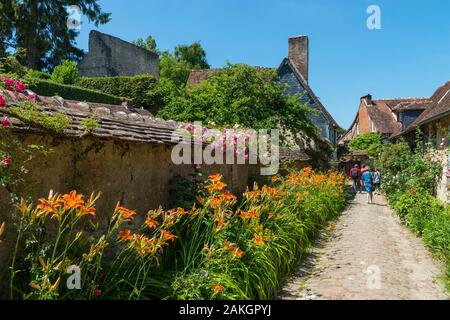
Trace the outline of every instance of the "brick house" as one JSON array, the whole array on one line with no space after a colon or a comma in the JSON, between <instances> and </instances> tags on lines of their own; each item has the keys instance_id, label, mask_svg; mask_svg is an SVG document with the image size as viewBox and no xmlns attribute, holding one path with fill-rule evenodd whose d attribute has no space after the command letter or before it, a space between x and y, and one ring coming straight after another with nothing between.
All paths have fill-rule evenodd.
<instances>
[{"instance_id":1,"label":"brick house","mask_svg":"<svg viewBox=\"0 0 450 320\"><path fill-rule=\"evenodd\" d=\"M312 108L319 112L311 117L312 122L319 127L323 141L333 146L337 144L339 126L323 105L308 84L309 73L309 41L307 36L297 36L289 38L288 43L288 57L283 59L280 65L276 69L280 82L289 85L288 94L299 94L301 102L305 103ZM202 81L207 80L209 75L221 69L210 69L208 70L195 70L191 71L188 81L188 85L196 85ZM274 69L275 68L255 67L256 70Z\"/></svg>"},{"instance_id":2,"label":"brick house","mask_svg":"<svg viewBox=\"0 0 450 320\"><path fill-rule=\"evenodd\" d=\"M355 118L347 132L341 138L338 143L342 145L347 143L355 137L359 135L374 132L381 133L384 138L388 139L393 135L397 134L409 127L432 103L431 98L409 98L387 99L380 99L374 100L370 94L360 98L360 104Z\"/></svg>"}]
</instances>

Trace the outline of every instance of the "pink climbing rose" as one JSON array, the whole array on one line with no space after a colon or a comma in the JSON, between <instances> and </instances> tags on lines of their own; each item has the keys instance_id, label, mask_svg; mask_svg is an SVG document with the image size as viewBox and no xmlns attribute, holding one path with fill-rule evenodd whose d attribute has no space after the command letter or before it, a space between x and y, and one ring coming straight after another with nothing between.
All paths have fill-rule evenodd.
<instances>
[{"instance_id":1,"label":"pink climbing rose","mask_svg":"<svg viewBox=\"0 0 450 320\"><path fill-rule=\"evenodd\" d=\"M20 81L9 78L3 78L3 82L5 83L6 87L7 90L20 92L21 93L25 91L26 89L25 85Z\"/></svg>"},{"instance_id":2,"label":"pink climbing rose","mask_svg":"<svg viewBox=\"0 0 450 320\"><path fill-rule=\"evenodd\" d=\"M4 155L1 163L2 163L3 166L8 166L10 163L11 159L8 155Z\"/></svg>"},{"instance_id":3,"label":"pink climbing rose","mask_svg":"<svg viewBox=\"0 0 450 320\"><path fill-rule=\"evenodd\" d=\"M10 122L8 119L9 118L4 118L1 122L2 127L6 127L10 126L11 123Z\"/></svg>"},{"instance_id":4,"label":"pink climbing rose","mask_svg":"<svg viewBox=\"0 0 450 320\"><path fill-rule=\"evenodd\" d=\"M5 107L6 105L6 101L3 95L0 94L0 108Z\"/></svg>"},{"instance_id":5,"label":"pink climbing rose","mask_svg":"<svg viewBox=\"0 0 450 320\"><path fill-rule=\"evenodd\" d=\"M21 93L25 91L25 89L26 89L24 84L22 82L18 81L15 82L16 90L16 91Z\"/></svg>"}]
</instances>

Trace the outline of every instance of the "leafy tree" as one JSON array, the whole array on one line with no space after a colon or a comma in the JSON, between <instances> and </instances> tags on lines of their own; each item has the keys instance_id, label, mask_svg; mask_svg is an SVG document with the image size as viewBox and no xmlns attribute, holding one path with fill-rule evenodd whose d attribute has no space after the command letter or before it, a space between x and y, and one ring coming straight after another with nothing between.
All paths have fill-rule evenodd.
<instances>
[{"instance_id":1,"label":"leafy tree","mask_svg":"<svg viewBox=\"0 0 450 320\"><path fill-rule=\"evenodd\" d=\"M8 55L6 51L10 45L9 42L13 34L13 28L15 20L17 13L18 6L17 1L9 0L2 0L0 3L0 58Z\"/></svg>"},{"instance_id":2,"label":"leafy tree","mask_svg":"<svg viewBox=\"0 0 450 320\"><path fill-rule=\"evenodd\" d=\"M198 41L190 45L179 45L175 48L174 57L179 61L185 61L190 65L192 69L209 69L210 67L206 59L206 52Z\"/></svg>"},{"instance_id":3,"label":"leafy tree","mask_svg":"<svg viewBox=\"0 0 450 320\"><path fill-rule=\"evenodd\" d=\"M73 61L64 60L62 64L54 68L53 72L51 76L51 80L58 83L65 84L75 84L79 78L79 73L76 65Z\"/></svg>"},{"instance_id":4,"label":"leafy tree","mask_svg":"<svg viewBox=\"0 0 450 320\"><path fill-rule=\"evenodd\" d=\"M145 40L141 38L135 39L137 40L132 41L132 43L153 53L159 54L160 53L158 49L157 48L157 44L155 40L152 36L148 36Z\"/></svg>"},{"instance_id":5,"label":"leafy tree","mask_svg":"<svg viewBox=\"0 0 450 320\"><path fill-rule=\"evenodd\" d=\"M248 128L261 129L267 129L281 127L287 129L292 133L305 133L310 137L317 137L317 128L309 119L311 109L300 103L298 96L286 96L286 87L277 82L275 70L256 71L253 67L241 64L235 65L228 64L226 67L211 75L208 81L204 81L198 85L185 91L182 95L175 97L161 109L158 115L165 118L181 121L191 121L215 122L218 126L229 127L238 124Z\"/></svg>"},{"instance_id":6,"label":"leafy tree","mask_svg":"<svg viewBox=\"0 0 450 320\"><path fill-rule=\"evenodd\" d=\"M382 149L383 145L382 138L379 133L366 133L368 134L359 135L352 139L349 143L349 145L352 151L365 151L370 157L374 158L378 157Z\"/></svg>"},{"instance_id":7,"label":"leafy tree","mask_svg":"<svg viewBox=\"0 0 450 320\"><path fill-rule=\"evenodd\" d=\"M0 23L2 29L1 38L3 49L0 46L0 52L10 49L16 50L20 48L26 48L26 54L24 58L21 62L28 67L35 70L40 70L44 69L49 70L58 65L65 59L77 61L81 59L83 55L83 51L75 47L75 39L78 34L77 30L68 28L67 23L69 16L67 8L74 5L79 7L81 12L90 22L94 22L96 26L107 23L110 19L110 14L102 12L97 0L7 0L3 2L2 8L6 8L12 14L8 14L8 20Z\"/></svg>"},{"instance_id":8,"label":"leafy tree","mask_svg":"<svg viewBox=\"0 0 450 320\"><path fill-rule=\"evenodd\" d=\"M176 84L182 86L186 84L188 78L190 73L191 67L188 63L182 60L181 61L177 60L174 56L167 52L163 52L160 58L160 77L163 78L168 79L172 81Z\"/></svg>"}]
</instances>

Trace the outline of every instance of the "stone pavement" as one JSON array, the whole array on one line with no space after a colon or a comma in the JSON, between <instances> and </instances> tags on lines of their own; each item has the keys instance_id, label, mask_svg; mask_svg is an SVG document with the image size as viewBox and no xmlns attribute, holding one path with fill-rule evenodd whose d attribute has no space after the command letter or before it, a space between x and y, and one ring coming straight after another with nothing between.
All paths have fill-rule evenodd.
<instances>
[{"instance_id":1,"label":"stone pavement","mask_svg":"<svg viewBox=\"0 0 450 320\"><path fill-rule=\"evenodd\" d=\"M399 218L388 206L385 200L380 196L374 196L374 204L368 206L366 194L358 194L350 203L335 225L330 224L329 230L322 235L312 249L310 254L302 264L298 272L290 278L279 296L280 299L295 300L342 299L449 299L438 278L444 273L444 269L439 262L433 259L421 240L402 225Z\"/></svg>"}]
</instances>

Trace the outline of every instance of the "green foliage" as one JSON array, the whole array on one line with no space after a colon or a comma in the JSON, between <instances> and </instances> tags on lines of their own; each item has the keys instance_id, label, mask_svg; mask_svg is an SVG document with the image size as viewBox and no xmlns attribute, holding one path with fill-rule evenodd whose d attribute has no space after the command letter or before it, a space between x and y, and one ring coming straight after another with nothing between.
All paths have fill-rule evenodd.
<instances>
[{"instance_id":1,"label":"green foliage","mask_svg":"<svg viewBox=\"0 0 450 320\"><path fill-rule=\"evenodd\" d=\"M227 65L225 68L210 76L209 81L204 81L198 85L188 90L168 103L158 114L163 118L189 122L197 121L210 122L215 122L218 126L231 127L237 124L250 128L261 129L283 127L294 133L305 132L311 137L317 136L317 129L309 119L311 109L300 103L298 96L286 96L286 87L276 82L276 76L274 70L256 71L252 66L242 65Z\"/></svg>"},{"instance_id":2,"label":"green foliage","mask_svg":"<svg viewBox=\"0 0 450 320\"><path fill-rule=\"evenodd\" d=\"M133 44L149 51L156 54L159 54L159 50L157 48L157 44L155 40L152 36L148 36L145 40L141 38L135 39L137 40L132 41Z\"/></svg>"},{"instance_id":3,"label":"green foliage","mask_svg":"<svg viewBox=\"0 0 450 320\"><path fill-rule=\"evenodd\" d=\"M20 63L15 56L14 56L9 55L2 58L0 58L0 73L7 75L12 78L20 78L24 76L25 76L26 72L27 72L25 67L21 64Z\"/></svg>"},{"instance_id":4,"label":"green foliage","mask_svg":"<svg viewBox=\"0 0 450 320\"><path fill-rule=\"evenodd\" d=\"M66 85L55 83L51 81L46 80L34 79L30 85L30 89L36 93L40 95L47 96L60 96L66 99L80 101L85 101L98 103L113 104L122 104L123 99L119 97L101 92L87 89L81 87L70 85Z\"/></svg>"},{"instance_id":5,"label":"green foliage","mask_svg":"<svg viewBox=\"0 0 450 320\"><path fill-rule=\"evenodd\" d=\"M126 77L127 76L109 77L82 78L78 81L78 85L84 88L99 91L111 95L124 97L132 99L134 107L143 107L147 109L153 109L158 107L158 98L155 94L158 86L158 80L154 76L148 75L138 75L140 76Z\"/></svg>"},{"instance_id":6,"label":"green foliage","mask_svg":"<svg viewBox=\"0 0 450 320\"><path fill-rule=\"evenodd\" d=\"M82 50L75 47L75 41L79 31L68 28L69 13L66 9L71 6L78 6L81 10L80 14L96 25L108 23L111 14L102 12L97 0L62 0L58 1L38 0L7 0L2 2L0 13L1 39L0 53L21 48L26 49L26 54L19 60L28 67L37 70L50 70L55 66L60 64L62 60L80 60L84 54Z\"/></svg>"},{"instance_id":7,"label":"green foliage","mask_svg":"<svg viewBox=\"0 0 450 320\"><path fill-rule=\"evenodd\" d=\"M55 67L52 74L51 75L51 80L57 83L71 85L76 83L79 78L79 74L78 69L75 63L71 61L67 60L64 60L59 66Z\"/></svg>"},{"instance_id":8,"label":"green foliage","mask_svg":"<svg viewBox=\"0 0 450 320\"><path fill-rule=\"evenodd\" d=\"M52 76L48 73L40 71L30 69L27 73L27 77L32 78L38 79L49 80L51 77Z\"/></svg>"},{"instance_id":9,"label":"green foliage","mask_svg":"<svg viewBox=\"0 0 450 320\"><path fill-rule=\"evenodd\" d=\"M53 114L49 115L43 112L42 108L41 108L32 101L26 101L17 105L8 107L7 112L13 116L21 120L27 124L38 127L43 128L52 132L56 134L62 134L68 127L70 123L70 118L66 115L58 113Z\"/></svg>"},{"instance_id":10,"label":"green foliage","mask_svg":"<svg viewBox=\"0 0 450 320\"><path fill-rule=\"evenodd\" d=\"M85 128L85 132L87 133L91 133L96 129L100 127L100 125L98 121L96 113L95 115L94 113L91 117L85 118L79 122Z\"/></svg>"},{"instance_id":11,"label":"green foliage","mask_svg":"<svg viewBox=\"0 0 450 320\"><path fill-rule=\"evenodd\" d=\"M382 149L383 145L381 134L377 133L366 133L368 134L359 135L352 139L349 143L349 145L352 151L366 151L370 158L374 158L378 157Z\"/></svg>"},{"instance_id":12,"label":"green foliage","mask_svg":"<svg viewBox=\"0 0 450 320\"><path fill-rule=\"evenodd\" d=\"M379 161L380 169L383 175L382 182L382 187L390 203L405 224L418 235L422 235L426 244L437 256L443 260L447 267L446 287L450 290L450 220L449 209L444 209L442 203L433 196L438 178L443 170L441 164L432 160L432 155L425 155L421 146L412 151L406 142L402 141L397 143L384 146Z\"/></svg>"},{"instance_id":13,"label":"green foliage","mask_svg":"<svg viewBox=\"0 0 450 320\"><path fill-rule=\"evenodd\" d=\"M168 79L172 81L176 84L180 86L184 86L188 79L190 73L191 67L188 63L182 60L180 61L173 56L167 52L163 52L160 57L160 75L161 79Z\"/></svg>"},{"instance_id":14,"label":"green foliage","mask_svg":"<svg viewBox=\"0 0 450 320\"><path fill-rule=\"evenodd\" d=\"M319 231L329 219L335 218L342 209L345 201L340 182L332 183L334 174L327 176L318 186L303 180L307 173L292 173L288 179L279 178L272 188L265 186L259 190L257 186L243 194L243 200L235 206L225 206L215 207L211 201L221 196L212 192L198 207L199 215L190 217L179 226L177 233L183 235L176 244L176 257L170 256L170 261L177 260L177 271L171 284L172 294L168 297L181 300L188 299L271 299L277 294L283 277L294 269L295 265L303 256ZM245 218L245 213L257 213L255 218Z\"/></svg>"},{"instance_id":15,"label":"green foliage","mask_svg":"<svg viewBox=\"0 0 450 320\"><path fill-rule=\"evenodd\" d=\"M206 59L206 52L198 41L190 45L179 45L175 48L174 57L179 61L184 61L188 63L192 69L209 69L210 67Z\"/></svg>"},{"instance_id":16,"label":"green foliage","mask_svg":"<svg viewBox=\"0 0 450 320\"><path fill-rule=\"evenodd\" d=\"M424 156L423 150L419 148L413 152L406 142L402 141L395 144L389 144L383 147L379 161L379 166L383 176L383 188L388 196L394 195L398 192L404 192L412 189L427 190L431 193L434 193L436 182L442 171L442 167L440 163L433 161L431 156Z\"/></svg>"}]
</instances>

